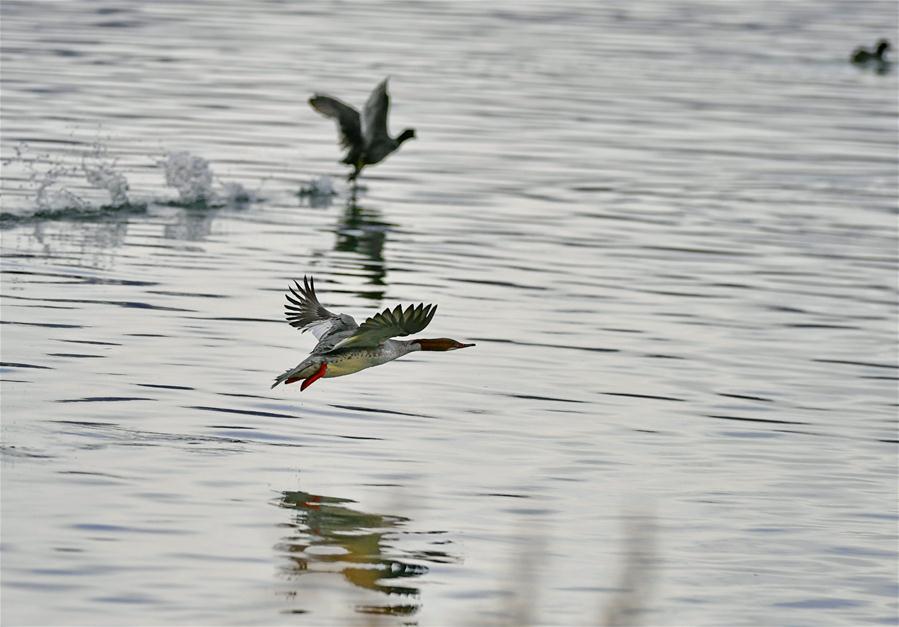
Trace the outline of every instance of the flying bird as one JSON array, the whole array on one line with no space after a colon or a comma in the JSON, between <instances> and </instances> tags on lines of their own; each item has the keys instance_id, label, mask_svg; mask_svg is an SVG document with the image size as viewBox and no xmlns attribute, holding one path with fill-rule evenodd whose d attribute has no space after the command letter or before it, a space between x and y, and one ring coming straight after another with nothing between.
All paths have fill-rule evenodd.
<instances>
[{"instance_id":1,"label":"flying bird","mask_svg":"<svg viewBox=\"0 0 899 627\"><path fill-rule=\"evenodd\" d=\"M449 351L474 346L446 338L407 340L391 339L418 333L428 326L436 311L436 305L396 306L393 310L387 309L368 318L359 326L350 315L333 313L322 306L317 298L312 277L304 277L302 286L296 280L289 288L285 313L288 323L304 332L310 330L319 342L308 357L296 366L277 376L272 388L282 383L289 384L302 380L301 392L321 378L337 377L355 373L370 367L381 365L415 351Z\"/></svg>"},{"instance_id":2,"label":"flying bird","mask_svg":"<svg viewBox=\"0 0 899 627\"><path fill-rule=\"evenodd\" d=\"M341 163L353 166L353 170L348 177L348 181L354 181L365 166L376 164L398 149L401 144L407 140L415 137L415 129L407 128L396 139L389 136L387 122L390 103L387 87L388 80L386 77L371 93L365 104L361 115L356 109L336 98L327 95L315 94L308 102L317 111L326 117L336 120L341 146L348 151Z\"/></svg>"}]
</instances>

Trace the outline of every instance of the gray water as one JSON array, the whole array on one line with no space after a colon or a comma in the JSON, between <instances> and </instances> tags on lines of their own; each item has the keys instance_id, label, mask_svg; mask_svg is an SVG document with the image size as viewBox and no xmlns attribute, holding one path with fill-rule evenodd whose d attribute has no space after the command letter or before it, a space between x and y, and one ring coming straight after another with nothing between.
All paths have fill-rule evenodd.
<instances>
[{"instance_id":1,"label":"gray water","mask_svg":"<svg viewBox=\"0 0 899 627\"><path fill-rule=\"evenodd\" d=\"M851 48L896 33L896 3L799 0L788 2L354 2L2 2L2 620L4 625L454 624L841 625L897 624L897 73L850 66ZM281 320L287 282L313 274L326 307L362 318L395 303L438 303L439 310L425 335L478 343L464 352L419 354L352 376L269 390L272 377L299 362L315 342ZM329 92L358 105L382 76L391 75L392 132L414 126L419 137L364 175L355 201L346 191L334 127L305 104L313 91ZM321 176L338 194L298 194Z\"/></svg>"}]
</instances>

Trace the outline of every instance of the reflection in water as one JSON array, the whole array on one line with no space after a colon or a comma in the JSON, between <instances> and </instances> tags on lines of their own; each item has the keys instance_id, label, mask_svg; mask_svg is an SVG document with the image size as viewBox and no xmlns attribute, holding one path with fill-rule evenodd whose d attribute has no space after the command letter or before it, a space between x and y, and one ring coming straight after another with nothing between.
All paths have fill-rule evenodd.
<instances>
[{"instance_id":1,"label":"reflection in water","mask_svg":"<svg viewBox=\"0 0 899 627\"><path fill-rule=\"evenodd\" d=\"M214 211L203 209L182 209L174 215L175 221L166 223L163 229L163 236L167 239L196 242L202 241L210 235L215 215Z\"/></svg>"},{"instance_id":2,"label":"reflection in water","mask_svg":"<svg viewBox=\"0 0 899 627\"><path fill-rule=\"evenodd\" d=\"M385 279L387 272L384 255L384 249L388 233L395 225L384 220L379 210L362 207L357 202L358 193L365 190L365 186L353 185L348 190L346 202L334 228L337 237L334 248L335 253L348 253L362 257L358 264L354 261L353 266L361 269L367 278L367 284L376 288L358 292L361 297L377 301L384 298ZM328 177L320 177L301 188L297 195L300 200L300 206L306 208L331 208L336 195Z\"/></svg>"},{"instance_id":3,"label":"reflection in water","mask_svg":"<svg viewBox=\"0 0 899 627\"><path fill-rule=\"evenodd\" d=\"M7 246L12 237L16 239L14 248L20 255L29 255L46 259L61 258L75 258L81 266L89 268L110 268L114 265L118 249L124 245L128 232L128 218L116 215L102 219L51 221L36 220L30 228L13 231L14 235L4 235ZM10 222L10 227L15 226L15 222Z\"/></svg>"},{"instance_id":4,"label":"reflection in water","mask_svg":"<svg viewBox=\"0 0 899 627\"><path fill-rule=\"evenodd\" d=\"M174 220L164 224L163 236L168 239L196 242L204 241L211 233L214 221L221 210L227 207L233 209L242 209L247 207L247 202L235 201L231 204L224 206L207 206L177 207L177 211L170 216Z\"/></svg>"},{"instance_id":5,"label":"reflection in water","mask_svg":"<svg viewBox=\"0 0 899 627\"><path fill-rule=\"evenodd\" d=\"M887 60L878 60L874 68L874 72L879 75L884 75L889 73L893 64Z\"/></svg>"},{"instance_id":6,"label":"reflection in water","mask_svg":"<svg viewBox=\"0 0 899 627\"><path fill-rule=\"evenodd\" d=\"M650 608L653 595L657 561L656 524L653 516L644 514L625 517L625 542L626 548L620 568L619 581L615 595L605 603L601 624L606 625L625 626L642 624L645 612Z\"/></svg>"},{"instance_id":7,"label":"reflection in water","mask_svg":"<svg viewBox=\"0 0 899 627\"><path fill-rule=\"evenodd\" d=\"M39 216L9 217L0 222L0 229L11 232L23 224L31 226L30 230L20 229L15 232L16 243L15 248L21 254L35 255L46 258L65 257L76 257L81 265L92 268L109 268L114 264L116 250L126 245L129 234L129 226L136 220L144 224L149 220L161 225L163 237L168 240L202 242L212 233L213 224L222 211L233 211L247 208L247 202L232 201L229 205L184 207L158 204L126 206L105 210L87 211L69 210L57 212L47 218Z\"/></svg>"},{"instance_id":8,"label":"reflection in water","mask_svg":"<svg viewBox=\"0 0 899 627\"><path fill-rule=\"evenodd\" d=\"M361 265L368 279L368 284L380 288L384 286L387 271L383 252L388 232L394 225L383 220L381 213L374 209L365 208L357 205L355 192L347 202L336 228L337 239L334 251L352 253L361 255L366 259ZM373 291L368 291L360 295L375 300L384 298L384 289L378 289Z\"/></svg>"},{"instance_id":9,"label":"reflection in water","mask_svg":"<svg viewBox=\"0 0 899 627\"><path fill-rule=\"evenodd\" d=\"M401 551L406 556L404 560L391 558L386 555L400 553L390 543L409 519L403 517L364 513L344 506L352 500L315 495L299 491L283 492L279 505L294 511L296 515L291 525L293 532L275 548L288 556L290 563L284 572L292 578L308 573L338 572L354 586L382 593L391 597L400 596L399 602L357 606L357 611L370 614L411 615L419 609L419 589L401 581L421 576L428 571L427 567L410 560L444 563L454 561L446 552L433 550L419 551Z\"/></svg>"}]
</instances>

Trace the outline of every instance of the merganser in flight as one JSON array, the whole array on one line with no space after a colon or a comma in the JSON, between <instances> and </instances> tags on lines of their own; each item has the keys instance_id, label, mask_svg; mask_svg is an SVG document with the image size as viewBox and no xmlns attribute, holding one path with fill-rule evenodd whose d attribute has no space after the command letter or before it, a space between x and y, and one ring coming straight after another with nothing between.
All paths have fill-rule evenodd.
<instances>
[{"instance_id":1,"label":"merganser in flight","mask_svg":"<svg viewBox=\"0 0 899 627\"><path fill-rule=\"evenodd\" d=\"M313 279L305 277L302 287L296 280L286 296L288 303L284 308L288 323L304 332L311 331L319 343L305 360L276 378L272 388L281 383L289 384L302 380L301 392L320 378L337 377L355 373L367 368L383 364L415 351L449 351L474 346L446 338L412 340L408 341L391 339L420 332L430 323L436 311L436 305L408 305L404 311L398 304L393 310L387 309L368 318L359 326L350 315L332 313L321 305L316 296Z\"/></svg>"},{"instance_id":2,"label":"merganser in flight","mask_svg":"<svg viewBox=\"0 0 899 627\"><path fill-rule=\"evenodd\" d=\"M361 116L355 108L331 96L316 94L309 100L311 106L326 117L334 119L337 123L341 146L348 151L341 163L354 166L353 172L348 177L348 181L354 181L365 166L378 163L397 150L404 141L415 137L415 129L406 129L396 138L390 138L387 128L387 120L389 108L389 96L387 92L387 77L371 93L366 102Z\"/></svg>"}]
</instances>

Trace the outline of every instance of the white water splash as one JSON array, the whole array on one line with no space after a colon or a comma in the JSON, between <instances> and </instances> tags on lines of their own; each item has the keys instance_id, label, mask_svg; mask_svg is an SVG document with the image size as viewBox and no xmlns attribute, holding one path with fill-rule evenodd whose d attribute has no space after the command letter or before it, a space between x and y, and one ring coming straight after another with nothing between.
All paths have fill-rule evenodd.
<instances>
[{"instance_id":1,"label":"white water splash","mask_svg":"<svg viewBox=\"0 0 899 627\"><path fill-rule=\"evenodd\" d=\"M22 181L13 199L13 204L21 204L17 211L58 212L70 210L79 211L126 207L131 205L128 195L129 185L126 177L118 168L116 160L109 158L107 146L99 142L84 151L55 155L48 153L33 154L25 142L15 146L15 156L4 161L3 166L16 173ZM103 197L108 193L108 201Z\"/></svg>"},{"instance_id":2,"label":"white water splash","mask_svg":"<svg viewBox=\"0 0 899 627\"><path fill-rule=\"evenodd\" d=\"M301 186L298 195L302 198L306 199L311 207L322 208L330 206L332 200L338 193L334 186L333 180L328 176L324 175L310 180Z\"/></svg>"},{"instance_id":3,"label":"white water splash","mask_svg":"<svg viewBox=\"0 0 899 627\"><path fill-rule=\"evenodd\" d=\"M253 201L257 199L257 193L246 189L242 184L235 182L221 182L222 190L224 194L225 201L229 204L239 204Z\"/></svg>"},{"instance_id":4,"label":"white water splash","mask_svg":"<svg viewBox=\"0 0 899 627\"><path fill-rule=\"evenodd\" d=\"M110 156L108 147L103 142L96 142L89 147L55 154L31 152L27 144L21 143L14 147L15 155L2 161L4 172L9 179L21 181L13 192L3 198L3 211L11 215L26 216L32 214L91 213L112 210L143 210L151 201L170 202L154 195L138 201L133 200L128 179L117 159ZM217 207L242 204L258 200L258 191L247 190L241 183L223 181L216 177L209 162L186 151L166 152L164 159L155 161L163 170L166 185L175 189L178 194L176 205Z\"/></svg>"},{"instance_id":5,"label":"white water splash","mask_svg":"<svg viewBox=\"0 0 899 627\"><path fill-rule=\"evenodd\" d=\"M257 196L238 182L222 182L214 174L208 160L185 151L166 152L164 160L159 162L164 171L167 185L176 189L179 196L179 203L190 205L200 204L211 205L218 205L242 203L254 200Z\"/></svg>"},{"instance_id":6,"label":"white water splash","mask_svg":"<svg viewBox=\"0 0 899 627\"><path fill-rule=\"evenodd\" d=\"M128 195L129 185L127 179L123 173L117 169L117 160L108 158L108 148L104 145L98 143L93 146L93 152L82 159L81 167L86 180L92 187L105 190L109 193L111 204L116 207L128 205L130 201Z\"/></svg>"},{"instance_id":7,"label":"white water splash","mask_svg":"<svg viewBox=\"0 0 899 627\"><path fill-rule=\"evenodd\" d=\"M323 175L311 180L305 185L300 190L301 195L320 196L333 196L337 193L334 187L333 181L330 176Z\"/></svg>"},{"instance_id":8,"label":"white water splash","mask_svg":"<svg viewBox=\"0 0 899 627\"><path fill-rule=\"evenodd\" d=\"M76 172L73 168L59 164L52 164L47 170L33 169L29 179L35 186L34 201L35 206L38 211L60 211L68 209L84 209L90 205L75 192L68 189L63 182L65 178L73 176Z\"/></svg>"},{"instance_id":9,"label":"white water splash","mask_svg":"<svg viewBox=\"0 0 899 627\"><path fill-rule=\"evenodd\" d=\"M189 204L208 202L216 198L213 189L213 173L207 160L184 151L167 152L165 158L160 164L164 169L166 184L176 189L179 195L179 199L182 203Z\"/></svg>"}]
</instances>

